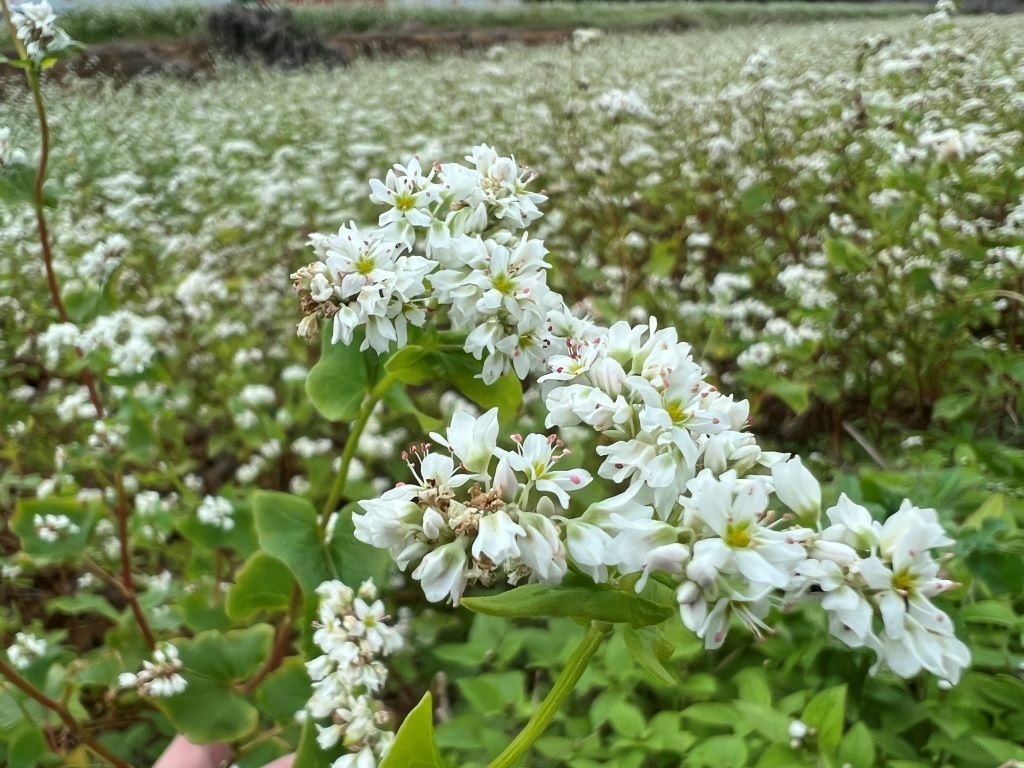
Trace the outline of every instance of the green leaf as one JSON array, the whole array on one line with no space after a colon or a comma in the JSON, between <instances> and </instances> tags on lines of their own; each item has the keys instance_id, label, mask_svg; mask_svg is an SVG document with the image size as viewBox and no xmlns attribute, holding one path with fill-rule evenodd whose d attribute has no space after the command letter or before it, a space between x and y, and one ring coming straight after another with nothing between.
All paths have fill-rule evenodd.
<instances>
[{"instance_id":1,"label":"green leaf","mask_svg":"<svg viewBox=\"0 0 1024 768\"><path fill-rule=\"evenodd\" d=\"M39 760L49 751L41 728L33 723L23 721L13 734L8 734L9 742L7 759L10 766L34 766L39 765Z\"/></svg>"},{"instance_id":2,"label":"green leaf","mask_svg":"<svg viewBox=\"0 0 1024 768\"><path fill-rule=\"evenodd\" d=\"M634 661L656 681L669 686L676 686L678 682L678 677L667 670L661 661L671 656L672 646L655 628L645 627L638 630L628 626L624 632L624 639ZM665 643L669 643L665 654Z\"/></svg>"},{"instance_id":3,"label":"green leaf","mask_svg":"<svg viewBox=\"0 0 1024 768\"><path fill-rule=\"evenodd\" d=\"M550 617L563 616L583 621L590 620L629 624L634 627L641 627L660 623L673 614L673 610L630 592L594 587L561 587L538 584L529 584L494 596L463 598L462 604L471 611L496 616L526 618Z\"/></svg>"},{"instance_id":4,"label":"green leaf","mask_svg":"<svg viewBox=\"0 0 1024 768\"><path fill-rule=\"evenodd\" d=\"M256 708L231 689L206 678L185 674L189 686L184 693L173 697L156 699L155 703L171 722L175 729L194 743L200 744L231 741L243 738L255 730L259 721L259 714Z\"/></svg>"},{"instance_id":5,"label":"green leaf","mask_svg":"<svg viewBox=\"0 0 1024 768\"><path fill-rule=\"evenodd\" d=\"M447 352L441 355L441 370L445 380L452 384L465 396L484 409L499 408L499 417L503 422L515 418L522 402L522 385L519 379L512 373L505 374L489 385L477 376L482 368L481 364L466 352L454 353Z\"/></svg>"},{"instance_id":6,"label":"green leaf","mask_svg":"<svg viewBox=\"0 0 1024 768\"><path fill-rule=\"evenodd\" d=\"M22 551L42 563L64 563L77 562L85 550L87 541L94 522L94 508L71 498L46 497L39 499L20 499L17 503L15 512L10 521L11 528L21 541ZM62 533L55 542L44 541L35 529L34 520L37 515L42 516L48 515L65 516L79 528L76 533Z\"/></svg>"},{"instance_id":7,"label":"green leaf","mask_svg":"<svg viewBox=\"0 0 1024 768\"><path fill-rule=\"evenodd\" d=\"M937 400L934 405L932 414L934 419L945 421L954 421L962 416L974 405L977 400L977 394L959 394L955 395L948 395Z\"/></svg>"},{"instance_id":8,"label":"green leaf","mask_svg":"<svg viewBox=\"0 0 1024 768\"><path fill-rule=\"evenodd\" d=\"M173 643L178 649L183 666L186 671L225 685L229 685L252 676L269 655L274 632L269 624L257 624L246 629L223 632L204 632L191 639L177 640Z\"/></svg>"},{"instance_id":9,"label":"green leaf","mask_svg":"<svg viewBox=\"0 0 1024 768\"><path fill-rule=\"evenodd\" d=\"M720 735L708 738L702 741L690 751L686 763L689 768L738 768L745 765L747 760L747 749L743 739L732 735Z\"/></svg>"},{"instance_id":10,"label":"green leaf","mask_svg":"<svg viewBox=\"0 0 1024 768\"><path fill-rule=\"evenodd\" d=\"M21 163L16 164L12 163L0 169L0 200L6 204L31 203L36 199L34 190L36 170L27 164Z\"/></svg>"},{"instance_id":11,"label":"green leaf","mask_svg":"<svg viewBox=\"0 0 1024 768\"><path fill-rule=\"evenodd\" d=\"M256 529L261 549L284 563L291 571L307 595L313 594L317 586L332 577L327 564L319 532L317 512L308 500L287 493L258 491L253 494L252 505Z\"/></svg>"},{"instance_id":12,"label":"green leaf","mask_svg":"<svg viewBox=\"0 0 1024 768\"><path fill-rule=\"evenodd\" d=\"M437 355L420 345L410 345L399 350L388 359L385 364L385 370L400 382L411 385L419 385L437 379Z\"/></svg>"},{"instance_id":13,"label":"green leaf","mask_svg":"<svg viewBox=\"0 0 1024 768\"><path fill-rule=\"evenodd\" d=\"M337 576L343 582L356 588L361 582L372 578L378 586L383 585L390 567L391 559L386 551L362 542L355 538L352 513L356 508L356 504L351 504L342 509L334 526L328 548Z\"/></svg>"},{"instance_id":14,"label":"green leaf","mask_svg":"<svg viewBox=\"0 0 1024 768\"><path fill-rule=\"evenodd\" d=\"M320 749L317 739L318 732L313 718L308 718L303 726L300 737L295 759L292 768L329 768L335 760L328 752Z\"/></svg>"},{"instance_id":15,"label":"green leaf","mask_svg":"<svg viewBox=\"0 0 1024 768\"><path fill-rule=\"evenodd\" d=\"M70 615L77 615L93 613L104 617L115 623L120 621L122 613L113 607L106 599L99 595L85 592L78 594L47 599L45 607L52 612L58 612Z\"/></svg>"},{"instance_id":16,"label":"green leaf","mask_svg":"<svg viewBox=\"0 0 1024 768\"><path fill-rule=\"evenodd\" d=\"M789 732L790 718L782 714L771 707L749 701L738 701L733 704L742 718L743 725L759 733L771 742L786 744L790 742Z\"/></svg>"},{"instance_id":17,"label":"green leaf","mask_svg":"<svg viewBox=\"0 0 1024 768\"><path fill-rule=\"evenodd\" d=\"M244 564L236 576L235 582L228 591L226 601L226 613L233 621L241 621L261 611L279 611L286 610L290 602L293 580L292 572L282 561L262 551L256 551Z\"/></svg>"},{"instance_id":18,"label":"green leaf","mask_svg":"<svg viewBox=\"0 0 1024 768\"><path fill-rule=\"evenodd\" d=\"M279 668L266 677L256 690L255 700L261 711L272 718L276 722L283 725L293 722L295 713L304 708L312 693L311 680L302 659L296 656L285 659Z\"/></svg>"},{"instance_id":19,"label":"green leaf","mask_svg":"<svg viewBox=\"0 0 1024 768\"><path fill-rule=\"evenodd\" d=\"M328 325L323 332L320 358L310 371L306 380L306 392L321 415L332 421L346 421L354 419L358 414L364 397L369 389L369 378L364 355L359 349L362 336L357 334L350 345L331 343L332 328Z\"/></svg>"},{"instance_id":20,"label":"green leaf","mask_svg":"<svg viewBox=\"0 0 1024 768\"><path fill-rule=\"evenodd\" d=\"M498 407L501 420L509 420L516 415L522 400L522 384L514 374L506 374L490 385L484 383L478 376L482 368L482 363L465 351L456 349L433 349L428 346L410 345L392 355L385 364L385 369L398 380L408 385L419 385L440 379L449 383L482 408Z\"/></svg>"},{"instance_id":21,"label":"green leaf","mask_svg":"<svg viewBox=\"0 0 1024 768\"><path fill-rule=\"evenodd\" d=\"M875 764L875 755L874 742L870 730L864 722L858 722L844 735L839 746L838 755L841 764L850 764L854 768L872 768Z\"/></svg>"},{"instance_id":22,"label":"green leaf","mask_svg":"<svg viewBox=\"0 0 1024 768\"><path fill-rule=\"evenodd\" d=\"M808 725L816 729L818 733L817 738L820 746L829 752L834 752L839 746L843 731L846 691L846 685L844 684L820 692L813 697L806 706L800 719Z\"/></svg>"},{"instance_id":23,"label":"green leaf","mask_svg":"<svg viewBox=\"0 0 1024 768\"><path fill-rule=\"evenodd\" d=\"M731 727L737 723L738 714L733 704L721 702L705 702L691 705L682 711L683 718L703 725L724 726Z\"/></svg>"},{"instance_id":24,"label":"green leaf","mask_svg":"<svg viewBox=\"0 0 1024 768\"><path fill-rule=\"evenodd\" d=\"M1024 619L1017 615L1011 606L994 600L987 600L968 604L961 608L960 615L963 621L973 624L986 624L1013 629L1019 626L1024 626Z\"/></svg>"},{"instance_id":25,"label":"green leaf","mask_svg":"<svg viewBox=\"0 0 1024 768\"><path fill-rule=\"evenodd\" d=\"M175 641L183 665L182 674L188 684L186 690L179 695L154 701L178 730L196 744L241 739L257 728L259 712L233 689L234 684L252 676L269 655L274 631L269 625L259 624L246 629L223 633L215 632L202 633L194 638Z\"/></svg>"},{"instance_id":26,"label":"green leaf","mask_svg":"<svg viewBox=\"0 0 1024 768\"><path fill-rule=\"evenodd\" d=\"M391 748L380 764L379 768L445 768L445 764L441 758L434 739L432 715L432 699L428 691L406 718L399 729Z\"/></svg>"},{"instance_id":27,"label":"green leaf","mask_svg":"<svg viewBox=\"0 0 1024 768\"><path fill-rule=\"evenodd\" d=\"M798 414L806 410L810 402L809 394L810 390L809 384L782 379L772 379L766 386L767 391L776 396L792 410Z\"/></svg>"}]
</instances>

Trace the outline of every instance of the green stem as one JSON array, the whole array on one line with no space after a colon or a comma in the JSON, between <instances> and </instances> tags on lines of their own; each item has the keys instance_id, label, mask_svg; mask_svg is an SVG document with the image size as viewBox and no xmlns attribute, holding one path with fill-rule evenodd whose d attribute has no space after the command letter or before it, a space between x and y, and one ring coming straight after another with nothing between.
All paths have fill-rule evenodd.
<instances>
[{"instance_id":1,"label":"green stem","mask_svg":"<svg viewBox=\"0 0 1024 768\"><path fill-rule=\"evenodd\" d=\"M68 729L77 739L81 743L85 745L97 755L116 768L132 768L129 764L121 759L103 744L91 736L87 730L76 720L67 707L62 703L49 697L21 675L3 659L0 657L0 674L26 695L56 714Z\"/></svg>"},{"instance_id":2,"label":"green stem","mask_svg":"<svg viewBox=\"0 0 1024 768\"><path fill-rule=\"evenodd\" d=\"M488 768L511 768L518 763L547 728L556 713L568 697L585 670L591 658L611 631L613 625L602 622L593 622L540 706L520 732L498 757L489 764Z\"/></svg>"},{"instance_id":3,"label":"green stem","mask_svg":"<svg viewBox=\"0 0 1024 768\"><path fill-rule=\"evenodd\" d=\"M383 378L369 391L364 399L357 417L351 426L343 451L339 468L321 513L320 526L321 536L325 532L330 518L344 494L348 479L350 466L358 446L359 440L377 404L396 381L390 374L385 374Z\"/></svg>"}]
</instances>

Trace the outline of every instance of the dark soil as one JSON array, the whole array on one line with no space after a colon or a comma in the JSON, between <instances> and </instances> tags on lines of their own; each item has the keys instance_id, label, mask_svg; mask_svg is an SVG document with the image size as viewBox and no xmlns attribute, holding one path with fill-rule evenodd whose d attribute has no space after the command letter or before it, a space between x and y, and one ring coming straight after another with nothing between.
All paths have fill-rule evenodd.
<instances>
[{"instance_id":1,"label":"dark soil","mask_svg":"<svg viewBox=\"0 0 1024 768\"><path fill-rule=\"evenodd\" d=\"M60 62L52 69L52 76L58 79L106 76L123 83L144 75L161 74L188 80L202 80L214 75L214 56L229 53L267 65L298 66L314 63L330 66L340 66L359 58L389 58L410 55L437 55L486 49L498 45L518 44L532 46L565 43L573 33L569 29L552 29L489 28L454 31L413 29L340 35L321 42L315 41L307 45L295 44L284 36L273 32L256 45L246 44L229 32L218 41L129 41L89 46L84 55L76 59ZM20 70L0 66L0 89L24 82Z\"/></svg>"}]
</instances>

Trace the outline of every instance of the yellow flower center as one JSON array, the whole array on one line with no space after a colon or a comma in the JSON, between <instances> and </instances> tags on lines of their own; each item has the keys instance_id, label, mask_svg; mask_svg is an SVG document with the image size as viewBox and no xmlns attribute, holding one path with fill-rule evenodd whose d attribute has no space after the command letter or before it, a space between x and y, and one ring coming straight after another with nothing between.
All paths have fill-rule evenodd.
<instances>
[{"instance_id":1,"label":"yellow flower center","mask_svg":"<svg viewBox=\"0 0 1024 768\"><path fill-rule=\"evenodd\" d=\"M914 576L909 569L904 569L893 574L892 585L893 589L899 591L912 592L915 582Z\"/></svg>"},{"instance_id":2,"label":"yellow flower center","mask_svg":"<svg viewBox=\"0 0 1024 768\"><path fill-rule=\"evenodd\" d=\"M686 421L687 415L681 402L677 401L671 401L665 404L665 409L674 424L680 424Z\"/></svg>"},{"instance_id":3,"label":"yellow flower center","mask_svg":"<svg viewBox=\"0 0 1024 768\"><path fill-rule=\"evenodd\" d=\"M355 264L356 272L364 276L368 276L371 273L375 266L374 260L363 255Z\"/></svg>"},{"instance_id":4,"label":"yellow flower center","mask_svg":"<svg viewBox=\"0 0 1024 768\"><path fill-rule=\"evenodd\" d=\"M410 210L415 207L415 199L413 195L409 194L398 194L395 198L395 208L403 212Z\"/></svg>"},{"instance_id":5,"label":"yellow flower center","mask_svg":"<svg viewBox=\"0 0 1024 768\"><path fill-rule=\"evenodd\" d=\"M514 291L514 284L507 274L503 273L492 277L492 284L495 290L505 295L511 295Z\"/></svg>"},{"instance_id":6,"label":"yellow flower center","mask_svg":"<svg viewBox=\"0 0 1024 768\"><path fill-rule=\"evenodd\" d=\"M739 523L729 523L726 528L726 532L723 539L728 546L735 549L745 549L751 546L753 539L748 529L750 524L747 520Z\"/></svg>"}]
</instances>

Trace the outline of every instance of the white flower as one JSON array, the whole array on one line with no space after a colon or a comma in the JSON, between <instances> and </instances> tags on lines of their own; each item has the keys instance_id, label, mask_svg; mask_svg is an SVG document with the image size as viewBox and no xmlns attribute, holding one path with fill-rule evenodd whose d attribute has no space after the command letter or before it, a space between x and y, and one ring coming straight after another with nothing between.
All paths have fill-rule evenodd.
<instances>
[{"instance_id":1,"label":"white flower","mask_svg":"<svg viewBox=\"0 0 1024 768\"><path fill-rule=\"evenodd\" d=\"M819 483L803 465L799 456L795 456L788 461L774 464L771 469L775 493L779 499L805 522L815 522L821 513L821 491Z\"/></svg>"},{"instance_id":2,"label":"white flower","mask_svg":"<svg viewBox=\"0 0 1024 768\"><path fill-rule=\"evenodd\" d=\"M185 678L179 673L182 667L177 648L169 643L163 642L158 644L153 653L153 661L144 660L142 670L136 673L120 673L118 679L119 687L126 689L134 689L143 697L171 697L184 692L188 684Z\"/></svg>"},{"instance_id":3,"label":"white flower","mask_svg":"<svg viewBox=\"0 0 1024 768\"><path fill-rule=\"evenodd\" d=\"M435 433L429 434L432 439L451 450L452 454L458 457L466 470L475 475L486 475L489 464L493 457L498 435L498 408L493 408L477 418L463 411L458 411L453 415L445 437Z\"/></svg>"},{"instance_id":4,"label":"white flower","mask_svg":"<svg viewBox=\"0 0 1024 768\"><path fill-rule=\"evenodd\" d=\"M233 517L234 507L230 501L224 497L207 495L197 509L197 516L200 522L229 531L233 529L235 524Z\"/></svg>"},{"instance_id":5,"label":"white flower","mask_svg":"<svg viewBox=\"0 0 1024 768\"><path fill-rule=\"evenodd\" d=\"M583 469L576 469L561 471L553 470L552 466L569 452L560 450L561 442L554 437L548 437L538 434L531 434L518 443L518 451L512 452L499 450L499 454L508 464L511 469L526 475L528 485L543 493L550 493L556 497L563 509L567 509L569 505L568 491L575 491L586 487L592 480L590 473Z\"/></svg>"},{"instance_id":6,"label":"white flower","mask_svg":"<svg viewBox=\"0 0 1024 768\"><path fill-rule=\"evenodd\" d=\"M466 570L468 565L464 540L458 539L426 554L417 568L412 572L412 577L420 581L425 595L430 602L439 602L448 597L453 605L458 605L468 579Z\"/></svg>"},{"instance_id":7,"label":"white flower","mask_svg":"<svg viewBox=\"0 0 1024 768\"><path fill-rule=\"evenodd\" d=\"M61 514L57 515L47 513L42 515L38 514L33 515L33 525L39 538L48 543L53 543L80 532L80 527L76 524L66 515Z\"/></svg>"},{"instance_id":8,"label":"white flower","mask_svg":"<svg viewBox=\"0 0 1024 768\"><path fill-rule=\"evenodd\" d=\"M559 531L551 519L543 514L522 512L519 516L519 523L525 532L525 536L520 543L521 559L530 570L534 580L549 584L559 584L567 571L566 555Z\"/></svg>"},{"instance_id":9,"label":"white flower","mask_svg":"<svg viewBox=\"0 0 1024 768\"><path fill-rule=\"evenodd\" d=\"M11 663L16 669L23 670L28 668L32 662L42 657L46 652L48 647L46 640L31 633L17 632L14 643L7 649L7 656Z\"/></svg>"},{"instance_id":10,"label":"white flower","mask_svg":"<svg viewBox=\"0 0 1024 768\"><path fill-rule=\"evenodd\" d=\"M477 537L472 546L471 551L474 558L480 559L481 555L486 556L492 563L502 564L514 558L520 557L520 549L518 539L526 536L526 532L522 526L512 520L504 510L500 509L483 517L480 522Z\"/></svg>"}]
</instances>

